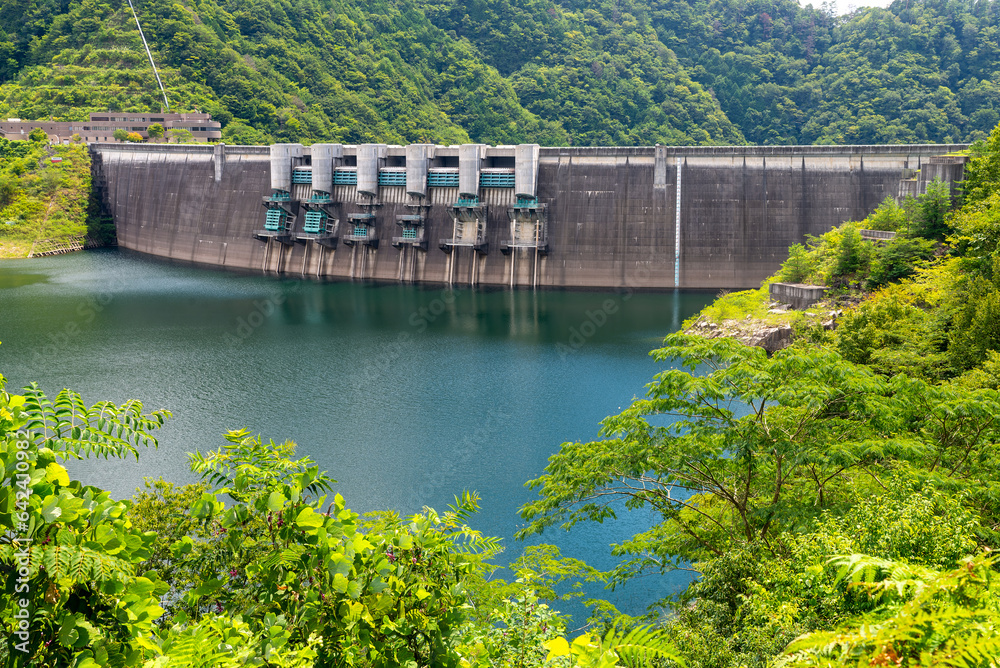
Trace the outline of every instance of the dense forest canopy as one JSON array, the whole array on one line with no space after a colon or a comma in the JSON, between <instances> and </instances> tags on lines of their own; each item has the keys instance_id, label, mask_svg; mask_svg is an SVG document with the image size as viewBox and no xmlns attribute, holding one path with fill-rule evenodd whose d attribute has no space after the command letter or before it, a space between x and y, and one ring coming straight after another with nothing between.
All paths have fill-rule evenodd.
<instances>
[{"instance_id":1,"label":"dense forest canopy","mask_svg":"<svg viewBox=\"0 0 1000 668\"><path fill-rule=\"evenodd\" d=\"M897 0L888 9L864 8L838 18L829 4L802 6L791 0L371 0L141 0L135 4L175 109L207 111L223 123L226 142L300 141L486 143L538 142L544 145L757 144L960 142L982 139L1000 119L1000 83L995 75L1000 58L1000 3L965 0ZM156 110L163 105L127 4L91 0L11 0L0 6L0 117L79 119L96 110Z\"/></svg>"}]
</instances>

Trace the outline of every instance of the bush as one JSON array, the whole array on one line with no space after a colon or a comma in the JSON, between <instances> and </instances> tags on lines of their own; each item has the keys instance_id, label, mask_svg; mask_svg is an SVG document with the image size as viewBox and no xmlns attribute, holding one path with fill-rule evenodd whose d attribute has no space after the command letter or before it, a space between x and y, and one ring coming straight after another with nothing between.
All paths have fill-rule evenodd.
<instances>
[{"instance_id":1,"label":"bush","mask_svg":"<svg viewBox=\"0 0 1000 668\"><path fill-rule=\"evenodd\" d=\"M877 294L843 316L835 332L836 349L844 358L854 363L871 365L879 373L888 376L903 372L915 377L938 378L948 369L947 359L942 351L944 333L935 327L930 314L912 304L902 290L890 289Z\"/></svg>"},{"instance_id":2,"label":"bush","mask_svg":"<svg viewBox=\"0 0 1000 668\"><path fill-rule=\"evenodd\" d=\"M0 209L9 205L17 196L21 189L19 179L9 174L0 174Z\"/></svg>"},{"instance_id":3,"label":"bush","mask_svg":"<svg viewBox=\"0 0 1000 668\"><path fill-rule=\"evenodd\" d=\"M874 290L912 275L919 262L928 260L934 256L934 243L928 240L917 238L896 237L881 248L877 247L873 251L869 276L865 283L865 289Z\"/></svg>"},{"instance_id":4,"label":"bush","mask_svg":"<svg viewBox=\"0 0 1000 668\"><path fill-rule=\"evenodd\" d=\"M224 128L223 133L223 141L228 144L237 145L267 145L272 143L271 137L266 133L255 129L245 124L239 123L231 123Z\"/></svg>"},{"instance_id":5,"label":"bush","mask_svg":"<svg viewBox=\"0 0 1000 668\"><path fill-rule=\"evenodd\" d=\"M861 224L864 229L888 231L897 231L908 223L906 211L901 207L897 205L895 199L890 196L885 198L875 211L864 220Z\"/></svg>"},{"instance_id":6,"label":"bush","mask_svg":"<svg viewBox=\"0 0 1000 668\"><path fill-rule=\"evenodd\" d=\"M995 192L988 197L966 205L953 217L952 222L956 233L949 239L954 248L954 254L960 257L962 269L969 274L978 275L991 280L993 257L1000 244L1000 192Z\"/></svg>"},{"instance_id":7,"label":"bush","mask_svg":"<svg viewBox=\"0 0 1000 668\"><path fill-rule=\"evenodd\" d=\"M947 221L947 215L951 207L950 186L936 178L927 187L927 192L917 198L913 231L914 235L942 242L952 230Z\"/></svg>"},{"instance_id":8,"label":"bush","mask_svg":"<svg viewBox=\"0 0 1000 668\"><path fill-rule=\"evenodd\" d=\"M814 273L816 266L816 262L807 249L801 244L795 244L789 248L789 257L783 264L777 276L779 281L793 283L802 283Z\"/></svg>"},{"instance_id":9,"label":"bush","mask_svg":"<svg viewBox=\"0 0 1000 668\"><path fill-rule=\"evenodd\" d=\"M842 233L836 254L834 267L831 277L836 278L846 279L859 273L867 267L871 253L870 246L865 243L855 225L846 225L841 228Z\"/></svg>"},{"instance_id":10,"label":"bush","mask_svg":"<svg viewBox=\"0 0 1000 668\"><path fill-rule=\"evenodd\" d=\"M962 297L964 304L956 316L951 332L949 352L955 366L960 369L970 369L986 360L988 352L1000 350L1000 292L994 284L981 277L977 277L970 282L970 287ZM994 261L995 280L1000 278L1000 257Z\"/></svg>"}]
</instances>

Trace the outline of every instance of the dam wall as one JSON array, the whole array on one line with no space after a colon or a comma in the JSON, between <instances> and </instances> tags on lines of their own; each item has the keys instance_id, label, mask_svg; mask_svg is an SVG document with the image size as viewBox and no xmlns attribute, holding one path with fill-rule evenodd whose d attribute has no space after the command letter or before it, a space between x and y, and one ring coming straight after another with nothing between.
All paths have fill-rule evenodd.
<instances>
[{"instance_id":1,"label":"dam wall","mask_svg":"<svg viewBox=\"0 0 1000 668\"><path fill-rule=\"evenodd\" d=\"M158 256L225 267L331 278L466 285L650 289L755 287L778 268L792 245L848 220L862 220L887 197L918 193L927 185L922 173L959 179L962 168L950 154L968 147L964 145L564 148L467 145L461 147L316 144L312 146L139 145L92 144L94 180L116 225L119 246Z\"/></svg>"}]
</instances>

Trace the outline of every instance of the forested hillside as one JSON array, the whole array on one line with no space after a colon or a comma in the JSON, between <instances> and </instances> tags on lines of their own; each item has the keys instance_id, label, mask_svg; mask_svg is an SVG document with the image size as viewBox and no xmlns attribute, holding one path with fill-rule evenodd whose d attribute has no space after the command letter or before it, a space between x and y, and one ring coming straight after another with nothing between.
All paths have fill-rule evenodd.
<instances>
[{"instance_id":1,"label":"forested hillside","mask_svg":"<svg viewBox=\"0 0 1000 668\"><path fill-rule=\"evenodd\" d=\"M696 80L713 90L723 109L751 143L862 143L964 141L984 137L1000 119L997 71L1000 67L999 3L938 0L913 1L897 0L888 10L870 8L839 19L808 7L803 9L793 0L688 2L684 0L654 0L649 3L651 19L659 37L675 51Z\"/></svg>"},{"instance_id":2,"label":"forested hillside","mask_svg":"<svg viewBox=\"0 0 1000 668\"><path fill-rule=\"evenodd\" d=\"M788 0L353 0L140 0L136 6L175 108L207 110L225 124L225 141L465 142L505 143L531 141L548 145L953 142L982 139L1000 118L1000 31L1000 3L965 0L899 0L888 9L867 8L842 17ZM0 7L0 117L79 119L91 110L157 110L162 103L127 5L96 0L9 0Z\"/></svg>"},{"instance_id":3,"label":"forested hillside","mask_svg":"<svg viewBox=\"0 0 1000 668\"><path fill-rule=\"evenodd\" d=\"M163 67L168 89L179 108L199 107L226 124L227 141L314 140L457 143L472 140L493 143L536 141L545 144L588 143L593 123L562 123L576 116L561 103L554 113L543 107L544 117L526 111L510 81L484 62L473 45L436 27L414 2L334 0L261 2L205 0L183 4L154 0L138 3L141 21ZM0 74L6 82L0 90L0 114L31 118L47 116L78 117L93 109L159 107L158 95L127 7L91 1L58 4L21 0L0 9L0 45L11 56ZM709 95L684 77L691 88L687 99L676 101L671 87L670 102L659 111L634 118L619 109L590 110L582 97L576 102L585 114L598 114L597 124L620 126L627 131L608 137L625 142L639 119L649 126L630 143L648 143L651 138L680 143L739 141L740 137ZM680 71L676 59L649 34L646 57L659 58L660 67ZM712 133L704 132L703 118L714 115L718 120Z\"/></svg>"}]
</instances>

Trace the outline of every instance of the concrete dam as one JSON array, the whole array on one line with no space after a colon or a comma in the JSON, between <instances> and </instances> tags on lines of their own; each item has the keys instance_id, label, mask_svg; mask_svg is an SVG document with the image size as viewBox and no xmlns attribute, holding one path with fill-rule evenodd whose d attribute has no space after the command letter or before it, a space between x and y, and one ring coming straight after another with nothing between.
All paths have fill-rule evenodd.
<instances>
[{"instance_id":1,"label":"concrete dam","mask_svg":"<svg viewBox=\"0 0 1000 668\"><path fill-rule=\"evenodd\" d=\"M921 193L935 176L952 183L962 178L964 158L946 155L968 148L964 145L566 148L537 146L329 144L260 146L121 144L91 144L94 184L116 226L119 246L152 255L224 267L343 279L483 286L642 289L755 287L781 265L790 246L848 220L862 220L887 197Z\"/></svg>"}]
</instances>

